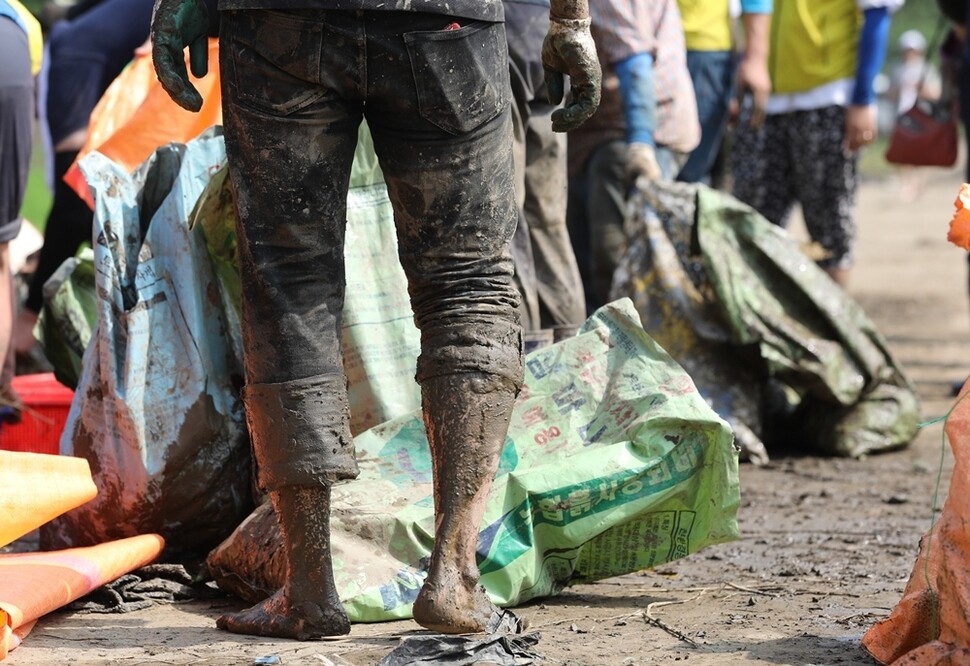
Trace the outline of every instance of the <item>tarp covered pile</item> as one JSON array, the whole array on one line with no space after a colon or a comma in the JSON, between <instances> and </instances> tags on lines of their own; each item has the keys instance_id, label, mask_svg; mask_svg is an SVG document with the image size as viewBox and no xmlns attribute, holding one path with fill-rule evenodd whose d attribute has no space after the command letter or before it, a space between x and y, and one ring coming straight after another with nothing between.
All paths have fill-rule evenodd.
<instances>
[{"instance_id":1,"label":"tarp covered pile","mask_svg":"<svg viewBox=\"0 0 970 666\"><path fill-rule=\"evenodd\" d=\"M645 189L628 222L629 249L615 276L613 296L632 298L647 331L685 368L717 413L730 423L742 447L755 462L768 460L763 440L780 440L808 452L857 457L906 446L915 435L919 418L918 395L872 322L858 304L806 256L792 236L728 195L697 184L655 183Z\"/></svg>"}]
</instances>

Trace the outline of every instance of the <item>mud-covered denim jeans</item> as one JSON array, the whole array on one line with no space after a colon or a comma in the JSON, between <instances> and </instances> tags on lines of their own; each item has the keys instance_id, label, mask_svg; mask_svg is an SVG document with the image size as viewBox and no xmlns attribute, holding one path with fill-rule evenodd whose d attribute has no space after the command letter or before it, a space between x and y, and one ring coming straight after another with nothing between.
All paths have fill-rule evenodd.
<instances>
[{"instance_id":1,"label":"mud-covered denim jeans","mask_svg":"<svg viewBox=\"0 0 970 666\"><path fill-rule=\"evenodd\" d=\"M244 399L262 488L320 485L356 475L340 344L341 318L345 285L343 252L348 181L361 118L367 119L394 208L400 258L408 278L411 301L422 344L416 380L470 372L500 375L519 385L522 378L521 335L509 245L516 224L507 54L503 24L470 21L446 16L395 11L251 10L223 14L221 48L226 146L237 199L246 376Z\"/></svg>"}]
</instances>

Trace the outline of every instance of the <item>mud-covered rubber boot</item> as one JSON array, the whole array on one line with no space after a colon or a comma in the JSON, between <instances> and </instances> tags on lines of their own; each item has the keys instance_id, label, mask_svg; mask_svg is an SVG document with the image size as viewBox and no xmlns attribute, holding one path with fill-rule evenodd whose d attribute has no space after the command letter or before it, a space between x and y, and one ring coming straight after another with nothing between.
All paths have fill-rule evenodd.
<instances>
[{"instance_id":1,"label":"mud-covered rubber boot","mask_svg":"<svg viewBox=\"0 0 970 666\"><path fill-rule=\"evenodd\" d=\"M428 577L413 606L414 621L431 630L447 633L481 633L496 609L478 584L479 576L476 560L476 550L481 523L506 436L518 387L507 378L481 373L465 373L459 375L436 377L422 382L423 413L430 445L434 475L435 539Z\"/></svg>"},{"instance_id":2,"label":"mud-covered rubber boot","mask_svg":"<svg viewBox=\"0 0 970 666\"><path fill-rule=\"evenodd\" d=\"M308 640L350 633L350 623L338 596L333 576L330 542L330 486L309 487L287 486L270 493L280 525L288 567L286 585L273 596L246 610L221 616L217 621L217 627L234 633Z\"/></svg>"}]
</instances>

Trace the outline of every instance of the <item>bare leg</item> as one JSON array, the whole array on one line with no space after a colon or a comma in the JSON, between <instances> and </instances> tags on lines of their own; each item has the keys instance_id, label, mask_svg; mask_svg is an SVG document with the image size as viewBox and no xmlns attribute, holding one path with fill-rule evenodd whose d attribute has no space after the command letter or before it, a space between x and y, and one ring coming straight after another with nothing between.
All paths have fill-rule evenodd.
<instances>
[{"instance_id":1,"label":"bare leg","mask_svg":"<svg viewBox=\"0 0 970 666\"><path fill-rule=\"evenodd\" d=\"M842 268L829 267L824 269L829 276L838 284L843 288L847 288L849 278L850 270Z\"/></svg>"},{"instance_id":2,"label":"bare leg","mask_svg":"<svg viewBox=\"0 0 970 666\"><path fill-rule=\"evenodd\" d=\"M326 486L314 487L289 486L270 493L279 520L288 564L288 572L285 586L270 598L246 610L221 616L217 621L217 627L236 633L307 640L350 633L350 623L339 599L333 577L330 544L330 488Z\"/></svg>"},{"instance_id":3,"label":"bare leg","mask_svg":"<svg viewBox=\"0 0 970 666\"><path fill-rule=\"evenodd\" d=\"M478 536L488 497L506 436L516 391L508 380L484 374L469 373L455 376L438 377L425 381L422 386L423 409L433 461L436 530L429 575L413 607L414 619L425 628L447 633L482 632L495 609L478 583L479 575L476 560Z\"/></svg>"}]
</instances>

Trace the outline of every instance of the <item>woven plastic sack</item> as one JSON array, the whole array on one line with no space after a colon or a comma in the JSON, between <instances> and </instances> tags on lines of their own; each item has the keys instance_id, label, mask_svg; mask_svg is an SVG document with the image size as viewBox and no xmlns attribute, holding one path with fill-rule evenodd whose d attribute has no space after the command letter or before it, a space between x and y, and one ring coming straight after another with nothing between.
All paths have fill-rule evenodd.
<instances>
[{"instance_id":1,"label":"woven plastic sack","mask_svg":"<svg viewBox=\"0 0 970 666\"><path fill-rule=\"evenodd\" d=\"M888 618L876 624L863 636L862 643L866 650L882 664L917 666L961 666L970 663L970 579L970 507L966 499L970 494L970 381L965 386L946 422L945 431L954 456L954 464L948 494L936 524L921 540L919 554L901 599Z\"/></svg>"}]
</instances>

